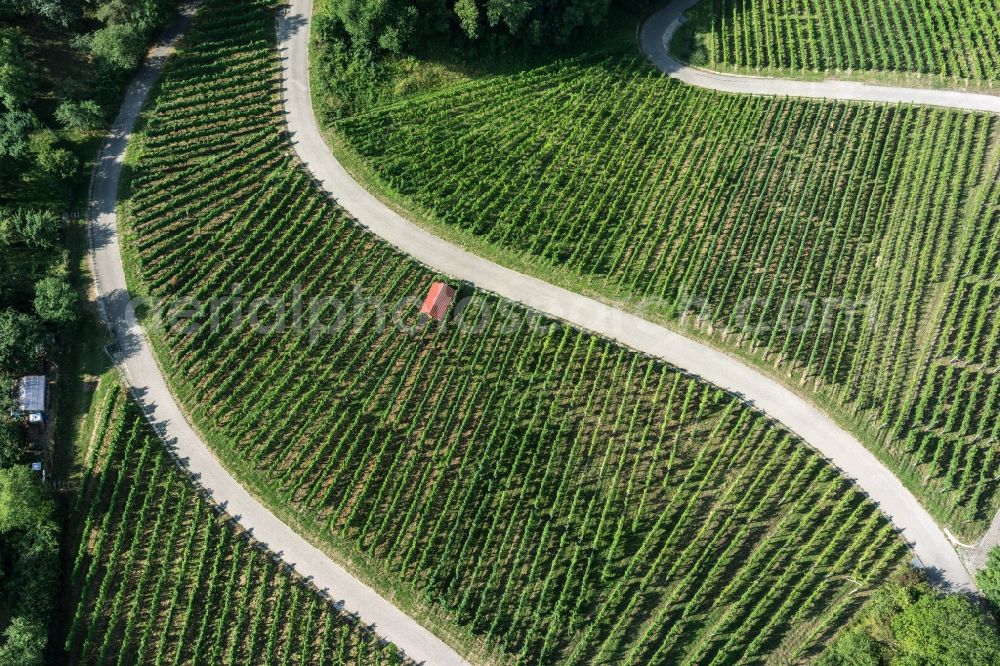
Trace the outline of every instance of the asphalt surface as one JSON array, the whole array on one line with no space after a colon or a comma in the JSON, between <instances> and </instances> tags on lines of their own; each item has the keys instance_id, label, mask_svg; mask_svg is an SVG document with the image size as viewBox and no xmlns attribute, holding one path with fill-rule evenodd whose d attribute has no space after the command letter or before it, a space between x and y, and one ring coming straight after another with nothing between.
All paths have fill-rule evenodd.
<instances>
[{"instance_id":1,"label":"asphalt surface","mask_svg":"<svg viewBox=\"0 0 1000 666\"><path fill-rule=\"evenodd\" d=\"M464 280L550 316L617 341L626 346L658 358L744 398L807 442L862 488L896 526L926 569L943 583L958 589L974 589L971 577L942 530L910 491L862 444L808 401L733 357L619 309L509 269L472 254L432 234L395 213L353 179L331 153L323 139L313 111L309 85L309 25L313 0L292 0L279 21L279 36L285 92L284 104L294 150L317 179L345 210L377 235L433 269ZM798 82L786 82L793 89ZM692 4L685 0L678 7Z\"/></svg>"}]
</instances>

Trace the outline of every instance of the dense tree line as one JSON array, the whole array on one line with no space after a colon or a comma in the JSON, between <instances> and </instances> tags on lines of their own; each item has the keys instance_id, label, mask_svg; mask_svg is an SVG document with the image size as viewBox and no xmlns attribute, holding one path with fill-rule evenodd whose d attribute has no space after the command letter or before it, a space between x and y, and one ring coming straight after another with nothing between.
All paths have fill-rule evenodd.
<instances>
[{"instance_id":1,"label":"dense tree line","mask_svg":"<svg viewBox=\"0 0 1000 666\"><path fill-rule=\"evenodd\" d=\"M0 0L0 394L7 406L16 376L36 371L54 341L76 317L76 294L67 280L66 252L62 249L62 219L76 185L81 182L80 151L90 133L102 126L116 104L124 81L139 63L151 33L169 17L174 0ZM6 408L0 415L0 465L14 464L25 444Z\"/></svg>"},{"instance_id":2,"label":"dense tree line","mask_svg":"<svg viewBox=\"0 0 1000 666\"><path fill-rule=\"evenodd\" d=\"M647 5L645 0L328 0L316 10L314 34L320 57L322 94L326 114L333 117L353 113L383 100L398 59L409 54L456 50L472 61L483 55L562 48L591 39L607 26L616 11L634 10Z\"/></svg>"},{"instance_id":3,"label":"dense tree line","mask_svg":"<svg viewBox=\"0 0 1000 666\"><path fill-rule=\"evenodd\" d=\"M612 0L457 0L329 0L322 13L328 22L324 26L325 31L340 31L341 38L349 40L352 48L380 52L401 53L409 47L413 39L461 40L468 42L491 42L505 45L516 44L536 46L564 45L577 38L584 38L606 23L612 7Z\"/></svg>"},{"instance_id":4,"label":"dense tree line","mask_svg":"<svg viewBox=\"0 0 1000 666\"><path fill-rule=\"evenodd\" d=\"M55 29L72 40L71 46L75 54L88 58L88 64L95 66L105 74L119 75L132 70L142 55L151 32L161 25L170 14L175 4L175 0L0 0L0 22L30 36L45 36L48 30Z\"/></svg>"},{"instance_id":5,"label":"dense tree line","mask_svg":"<svg viewBox=\"0 0 1000 666\"><path fill-rule=\"evenodd\" d=\"M54 596L58 582L58 530L49 491L26 465L27 440L25 423L13 417L15 381L21 376L46 370L46 360L62 341L70 340L78 312L77 293L70 283L68 254L64 241L63 219L85 179L81 166L90 142L117 105L123 85L142 58L150 35L170 16L175 0L0 0L0 664L34 665L44 661Z\"/></svg>"},{"instance_id":6,"label":"dense tree line","mask_svg":"<svg viewBox=\"0 0 1000 666\"><path fill-rule=\"evenodd\" d=\"M30 470L23 466L0 469L0 616L5 620L0 639L0 664L15 666L32 666L43 663L55 589L58 584L58 525L54 517L55 507L48 488L39 484Z\"/></svg>"}]
</instances>

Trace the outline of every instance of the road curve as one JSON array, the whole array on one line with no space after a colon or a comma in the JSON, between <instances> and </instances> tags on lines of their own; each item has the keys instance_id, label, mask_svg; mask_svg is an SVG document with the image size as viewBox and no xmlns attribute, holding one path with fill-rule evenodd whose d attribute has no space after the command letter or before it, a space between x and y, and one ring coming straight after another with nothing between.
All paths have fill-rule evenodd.
<instances>
[{"instance_id":1,"label":"road curve","mask_svg":"<svg viewBox=\"0 0 1000 666\"><path fill-rule=\"evenodd\" d=\"M643 24L640 39L642 48L648 58L662 71L670 76L690 85L724 92L757 95L829 99L924 105L1000 114L1000 96L960 91L924 89L873 85L863 83L831 80L821 81L808 81L726 74L689 66L675 59L669 52L669 42L681 23L684 13L703 0L676 0L654 14Z\"/></svg>"},{"instance_id":2,"label":"road curve","mask_svg":"<svg viewBox=\"0 0 1000 666\"><path fill-rule=\"evenodd\" d=\"M306 541L263 506L228 473L188 423L173 396L130 305L120 251L116 220L117 196L125 152L136 121L149 92L192 15L192 7L186 7L176 22L161 36L128 89L119 114L102 149L92 177L88 217L92 268L102 315L119 345L114 359L158 432L197 480L223 508L257 539L317 586L374 629L381 636L394 643L415 661L438 665L466 664L454 650Z\"/></svg>"},{"instance_id":3,"label":"road curve","mask_svg":"<svg viewBox=\"0 0 1000 666\"><path fill-rule=\"evenodd\" d=\"M1000 96L987 94L949 90L916 89L831 80L813 82L720 73L687 65L673 57L670 52L670 42L683 21L683 14L703 0L674 0L648 18L641 27L639 38L641 47L647 58L662 72L689 85L723 92L756 95L846 100L935 106L967 111L1000 114ZM974 572L984 568L989 551L1000 546L1000 510L995 515L989 528L974 546L964 546L948 535L951 542L960 549L968 569Z\"/></svg>"},{"instance_id":4,"label":"road curve","mask_svg":"<svg viewBox=\"0 0 1000 666\"><path fill-rule=\"evenodd\" d=\"M322 136L313 111L309 85L309 49L312 0L292 0L279 19L279 45L284 83L284 103L291 140L298 155L320 183L351 215L377 235L428 266L556 318L614 340L626 346L658 358L744 398L795 433L834 463L848 477L853 479L894 523L924 565L944 583L958 589L975 589L970 576L945 534L910 491L861 443L806 400L738 360L695 341L619 309L503 267L453 245L399 216L356 182L330 152Z\"/></svg>"}]
</instances>

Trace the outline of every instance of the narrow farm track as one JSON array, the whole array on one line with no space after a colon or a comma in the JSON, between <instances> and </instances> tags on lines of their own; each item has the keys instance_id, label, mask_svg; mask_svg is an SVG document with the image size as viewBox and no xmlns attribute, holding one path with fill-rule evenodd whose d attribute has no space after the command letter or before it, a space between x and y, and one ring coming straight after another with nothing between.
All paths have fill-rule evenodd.
<instances>
[{"instance_id":1,"label":"narrow farm track","mask_svg":"<svg viewBox=\"0 0 1000 666\"><path fill-rule=\"evenodd\" d=\"M725 74L685 65L671 55L668 46L673 35L681 24L684 13L702 0L676 0L654 14L642 26L640 40L644 53L661 71L689 85L724 92L755 95L778 96L854 101L925 105L1000 114L1000 96L951 90L940 90L870 85L865 83L829 80L825 81L807 81Z\"/></svg>"},{"instance_id":2,"label":"narrow farm track","mask_svg":"<svg viewBox=\"0 0 1000 666\"><path fill-rule=\"evenodd\" d=\"M312 0L292 0L279 19L279 44L285 92L284 102L291 140L300 159L340 205L375 234L437 271L441 271L534 309L663 360L724 389L740 395L805 440L853 480L873 499L912 545L919 560L945 582L957 588L973 589L971 577L943 531L902 482L856 439L811 404L788 389L728 355L614 307L511 270L474 255L426 231L397 214L357 183L331 153L324 141L313 112L309 78L309 43Z\"/></svg>"},{"instance_id":3,"label":"narrow farm track","mask_svg":"<svg viewBox=\"0 0 1000 666\"><path fill-rule=\"evenodd\" d=\"M262 505L231 476L189 424L173 396L131 306L121 256L117 225L117 199L124 158L134 126L148 95L195 11L188 5L150 51L147 60L128 89L120 111L99 156L92 179L88 216L92 266L102 315L119 345L114 358L155 429L195 478L221 506L257 539L335 600L342 601L346 610L355 612L364 623L373 625L378 634L394 643L416 662L448 665L465 663L454 650L306 541Z\"/></svg>"}]
</instances>

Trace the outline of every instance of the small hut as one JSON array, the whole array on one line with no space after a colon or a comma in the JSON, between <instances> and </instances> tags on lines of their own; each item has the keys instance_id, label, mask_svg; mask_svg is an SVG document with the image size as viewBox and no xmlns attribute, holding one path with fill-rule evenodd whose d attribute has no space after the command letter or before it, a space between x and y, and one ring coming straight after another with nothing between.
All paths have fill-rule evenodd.
<instances>
[{"instance_id":1,"label":"small hut","mask_svg":"<svg viewBox=\"0 0 1000 666\"><path fill-rule=\"evenodd\" d=\"M439 321L444 321L450 306L453 301L457 291L443 282L435 282L431 286L420 310L421 314L427 315Z\"/></svg>"}]
</instances>

